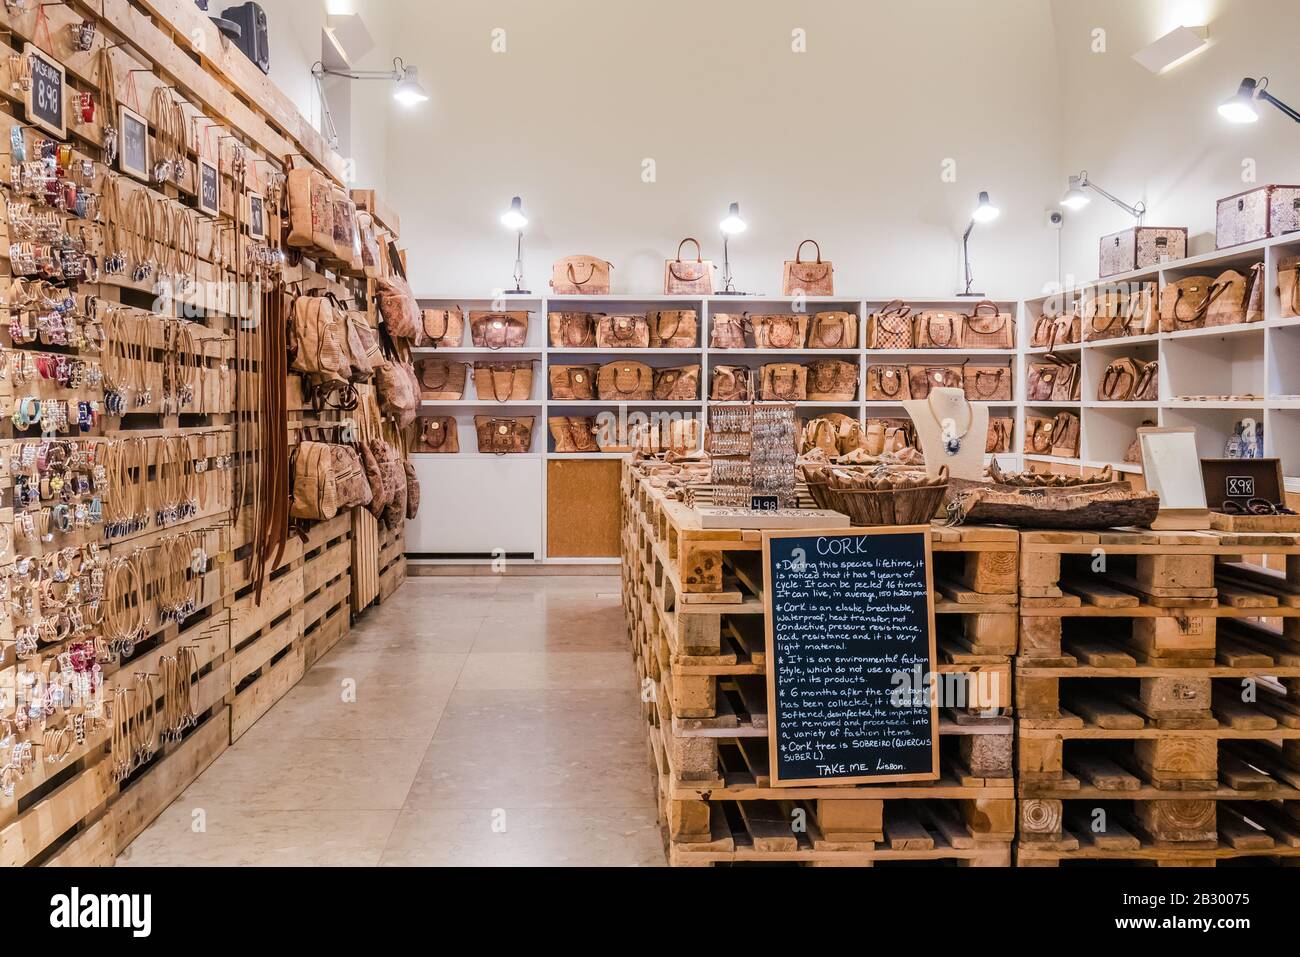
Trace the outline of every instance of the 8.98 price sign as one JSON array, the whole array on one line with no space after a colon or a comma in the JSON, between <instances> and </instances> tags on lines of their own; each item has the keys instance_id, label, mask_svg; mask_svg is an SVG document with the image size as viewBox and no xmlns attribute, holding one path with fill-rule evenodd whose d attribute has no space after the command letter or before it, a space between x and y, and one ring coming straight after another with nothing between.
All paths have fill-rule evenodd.
<instances>
[{"instance_id":1,"label":"8.98 price sign","mask_svg":"<svg viewBox=\"0 0 1300 957\"><path fill-rule=\"evenodd\" d=\"M26 98L26 114L29 122L55 137L62 138L66 135L65 101L66 95L64 66L30 43L24 47L31 66L31 81Z\"/></svg>"}]
</instances>

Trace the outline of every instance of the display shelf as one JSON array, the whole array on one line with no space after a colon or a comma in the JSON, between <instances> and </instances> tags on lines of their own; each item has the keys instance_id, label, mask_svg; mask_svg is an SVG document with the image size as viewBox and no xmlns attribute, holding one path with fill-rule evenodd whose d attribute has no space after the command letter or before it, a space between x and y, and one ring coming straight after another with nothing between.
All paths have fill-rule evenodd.
<instances>
[{"instance_id":1,"label":"display shelf","mask_svg":"<svg viewBox=\"0 0 1300 957\"><path fill-rule=\"evenodd\" d=\"M542 400L538 399L500 401L496 400L481 400L471 399L449 400L427 400L421 400L421 406L431 408L504 408L537 407L542 406Z\"/></svg>"},{"instance_id":2,"label":"display shelf","mask_svg":"<svg viewBox=\"0 0 1300 957\"><path fill-rule=\"evenodd\" d=\"M509 355L540 356L544 351L542 346L506 347L498 349L493 349L486 347L464 346L460 347L414 347L411 351L414 355L423 356L457 355L478 356L488 356Z\"/></svg>"}]
</instances>

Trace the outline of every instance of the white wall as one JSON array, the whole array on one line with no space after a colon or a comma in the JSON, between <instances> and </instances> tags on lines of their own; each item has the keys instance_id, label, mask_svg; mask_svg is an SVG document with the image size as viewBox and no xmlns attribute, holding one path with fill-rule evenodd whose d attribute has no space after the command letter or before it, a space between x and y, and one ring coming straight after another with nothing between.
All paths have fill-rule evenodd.
<instances>
[{"instance_id":1,"label":"white wall","mask_svg":"<svg viewBox=\"0 0 1300 957\"><path fill-rule=\"evenodd\" d=\"M390 0L393 51L418 66L433 99L389 127L387 175L390 199L400 209L418 292L432 294L487 290L510 281L514 242L496 220L513 193L521 194L531 221L525 242L526 279L534 291L545 290L551 261L568 253L593 253L613 261L615 292L661 292L663 262L686 234L701 238L707 257L722 262L717 224L730 201L739 201L751 229L732 245L738 286L750 292L779 293L782 264L802 238L813 236L836 267L837 289L850 293L950 296L958 289L961 271L959 243L978 189L988 189L1004 215L972 238L978 290L1020 296L1055 270L1055 239L1044 224L1044 206L1060 192L1062 126L1053 22L1049 0L828 0L810 5L768 0L661 0L653 4L563 0L493 0L460 5ZM491 30L506 29L507 53L491 52ZM807 53L791 52L791 30L806 30ZM645 157L656 162L657 182L640 180ZM941 181L942 163L956 160L956 183Z\"/></svg>"},{"instance_id":2,"label":"white wall","mask_svg":"<svg viewBox=\"0 0 1300 957\"><path fill-rule=\"evenodd\" d=\"M1234 92L1243 76L1269 75L1271 92L1293 105L1300 105L1300 2L1284 0L1053 0L1065 121L1063 151L1065 173L1086 168L1093 180L1130 203L1145 200L1148 225L1189 226L1193 254L1214 250L1215 200L1255 186L1242 181L1243 160L1254 159L1257 183L1300 183L1300 127L1270 106L1261 105L1261 120L1248 127L1223 122L1215 107ZM1132 225L1133 218L1099 197L1080 213L1068 215L1063 237L1063 271L1080 279L1096 278L1098 236ZM1204 52L1161 75L1153 75L1130 58L1132 54L1177 26L1208 23L1211 44ZM1092 53L1092 30L1106 30L1107 53ZM1066 186L1064 172L1056 193Z\"/></svg>"},{"instance_id":3,"label":"white wall","mask_svg":"<svg viewBox=\"0 0 1300 957\"><path fill-rule=\"evenodd\" d=\"M320 98L311 74L312 66L322 58L321 36L327 24L327 0L259 0L268 17L271 80L296 104L300 112L319 130L322 125ZM350 147L344 151L354 162L354 185L387 191L386 176L388 124L392 107L391 86L385 82L327 80L327 91L343 141ZM388 2L353 0L357 11L361 12L377 47L351 64L354 69L388 69L392 63L387 41L390 34Z\"/></svg>"}]
</instances>

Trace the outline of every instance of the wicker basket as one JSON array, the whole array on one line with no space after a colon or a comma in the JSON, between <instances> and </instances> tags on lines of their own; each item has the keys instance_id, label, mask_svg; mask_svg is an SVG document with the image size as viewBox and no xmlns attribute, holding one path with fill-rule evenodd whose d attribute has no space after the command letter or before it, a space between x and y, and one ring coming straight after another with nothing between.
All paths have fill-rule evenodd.
<instances>
[{"instance_id":1,"label":"wicker basket","mask_svg":"<svg viewBox=\"0 0 1300 957\"><path fill-rule=\"evenodd\" d=\"M809 487L814 496L823 495L828 507L846 513L854 526L872 526L926 524L933 518L948 489L948 472L946 466L935 479L918 470L877 469L857 471L846 481L841 469L832 469L810 478ZM825 485L815 480L825 478Z\"/></svg>"}]
</instances>

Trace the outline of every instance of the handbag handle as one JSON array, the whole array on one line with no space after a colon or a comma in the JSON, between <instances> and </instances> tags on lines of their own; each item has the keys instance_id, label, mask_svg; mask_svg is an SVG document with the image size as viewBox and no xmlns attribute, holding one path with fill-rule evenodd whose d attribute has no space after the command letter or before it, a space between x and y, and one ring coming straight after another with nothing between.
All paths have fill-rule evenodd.
<instances>
[{"instance_id":1,"label":"handbag handle","mask_svg":"<svg viewBox=\"0 0 1300 957\"><path fill-rule=\"evenodd\" d=\"M578 280L574 272L574 264L571 262L566 265L568 278L573 285L580 286L589 282L594 278L596 263L589 263L589 274L587 278L582 280Z\"/></svg>"},{"instance_id":2,"label":"handbag handle","mask_svg":"<svg viewBox=\"0 0 1300 957\"><path fill-rule=\"evenodd\" d=\"M819 314L814 317L814 338L825 346L833 348L842 344L845 338L846 320L837 317L835 321L837 332L833 340L826 338L823 328L830 320L827 316Z\"/></svg>"},{"instance_id":3,"label":"handbag handle","mask_svg":"<svg viewBox=\"0 0 1300 957\"><path fill-rule=\"evenodd\" d=\"M639 369L629 365L620 369L616 368L615 371L613 384L616 392L620 395L624 395L635 394L639 389L641 382L641 375ZM634 376L632 384L630 388L623 387L623 374L630 374Z\"/></svg>"},{"instance_id":4,"label":"handbag handle","mask_svg":"<svg viewBox=\"0 0 1300 957\"><path fill-rule=\"evenodd\" d=\"M498 403L503 403L509 400L511 393L513 389L514 369L510 367L505 368L489 366L488 371L492 384L493 396ZM500 397L497 372L509 372L510 382L505 399Z\"/></svg>"},{"instance_id":5,"label":"handbag handle","mask_svg":"<svg viewBox=\"0 0 1300 957\"><path fill-rule=\"evenodd\" d=\"M797 249L795 263L802 264L801 254L804 246L809 243L813 244L816 251L816 264L820 265L822 263L819 244L815 240L809 239L805 239L799 245Z\"/></svg>"},{"instance_id":6,"label":"handbag handle","mask_svg":"<svg viewBox=\"0 0 1300 957\"><path fill-rule=\"evenodd\" d=\"M629 316L616 316L611 318L611 333L613 337L619 340L626 341L631 339L635 336L636 326L635 319Z\"/></svg>"},{"instance_id":7,"label":"handbag handle","mask_svg":"<svg viewBox=\"0 0 1300 957\"><path fill-rule=\"evenodd\" d=\"M1293 280L1291 292L1291 311L1296 314L1300 314L1300 262L1298 262L1293 269Z\"/></svg>"},{"instance_id":8,"label":"handbag handle","mask_svg":"<svg viewBox=\"0 0 1300 957\"><path fill-rule=\"evenodd\" d=\"M658 333L658 338L662 340L669 340L675 337L682 322L682 310L675 311L676 319L672 332L665 335L663 329L662 312L656 314L656 326Z\"/></svg>"},{"instance_id":9,"label":"handbag handle","mask_svg":"<svg viewBox=\"0 0 1300 957\"><path fill-rule=\"evenodd\" d=\"M772 391L779 399L788 400L793 400L797 391L797 375L792 371L787 373L774 369L772 373ZM779 383L787 376L788 386L783 390Z\"/></svg>"},{"instance_id":10,"label":"handbag handle","mask_svg":"<svg viewBox=\"0 0 1300 957\"><path fill-rule=\"evenodd\" d=\"M974 378L977 393L986 398L996 393L1000 385L1005 370L999 369L992 371L976 370ZM994 383L991 389L985 390L980 387L981 379L993 378Z\"/></svg>"},{"instance_id":11,"label":"handbag handle","mask_svg":"<svg viewBox=\"0 0 1300 957\"><path fill-rule=\"evenodd\" d=\"M697 253L696 262L702 265L702 251L699 243L694 237L687 237L680 242L677 252L675 262L683 262L681 254L683 246L688 242L694 244Z\"/></svg>"},{"instance_id":12,"label":"handbag handle","mask_svg":"<svg viewBox=\"0 0 1300 957\"><path fill-rule=\"evenodd\" d=\"M979 317L986 307L992 310L992 315L995 319L1000 315L1000 311L996 303L990 300L985 299L976 304L971 314L972 317Z\"/></svg>"},{"instance_id":13,"label":"handbag handle","mask_svg":"<svg viewBox=\"0 0 1300 957\"><path fill-rule=\"evenodd\" d=\"M1198 309L1195 319L1203 319L1208 313L1210 305L1233 284L1230 280L1222 283L1216 282L1212 283L1208 294Z\"/></svg>"},{"instance_id":14,"label":"handbag handle","mask_svg":"<svg viewBox=\"0 0 1300 957\"><path fill-rule=\"evenodd\" d=\"M931 343L939 347L945 347L953 341L954 335L954 322L952 316L948 315L943 315L933 316L928 317L926 325L927 337ZM947 322L947 336L941 340L935 336L933 329L936 323L941 320Z\"/></svg>"},{"instance_id":15,"label":"handbag handle","mask_svg":"<svg viewBox=\"0 0 1300 957\"><path fill-rule=\"evenodd\" d=\"M1134 388L1132 395L1138 397L1144 394L1152 381L1158 374L1158 360L1154 360L1144 364L1141 371Z\"/></svg>"},{"instance_id":16,"label":"handbag handle","mask_svg":"<svg viewBox=\"0 0 1300 957\"><path fill-rule=\"evenodd\" d=\"M896 299L890 301L883 306L876 315L880 317L888 317L907 318L911 313L911 307L904 304L902 300Z\"/></svg>"},{"instance_id":17,"label":"handbag handle","mask_svg":"<svg viewBox=\"0 0 1300 957\"><path fill-rule=\"evenodd\" d=\"M901 376L893 367L876 367L877 388L881 394L891 398L899 393L902 385ZM885 383L886 379L894 380L894 385L893 392L886 388Z\"/></svg>"},{"instance_id":18,"label":"handbag handle","mask_svg":"<svg viewBox=\"0 0 1300 957\"><path fill-rule=\"evenodd\" d=\"M797 320L786 317L777 316L768 318L766 324L768 329L767 338L772 348L792 348L791 344L795 341L798 327ZM784 345L774 334L774 330L779 327L788 330L788 337L784 339Z\"/></svg>"}]
</instances>

